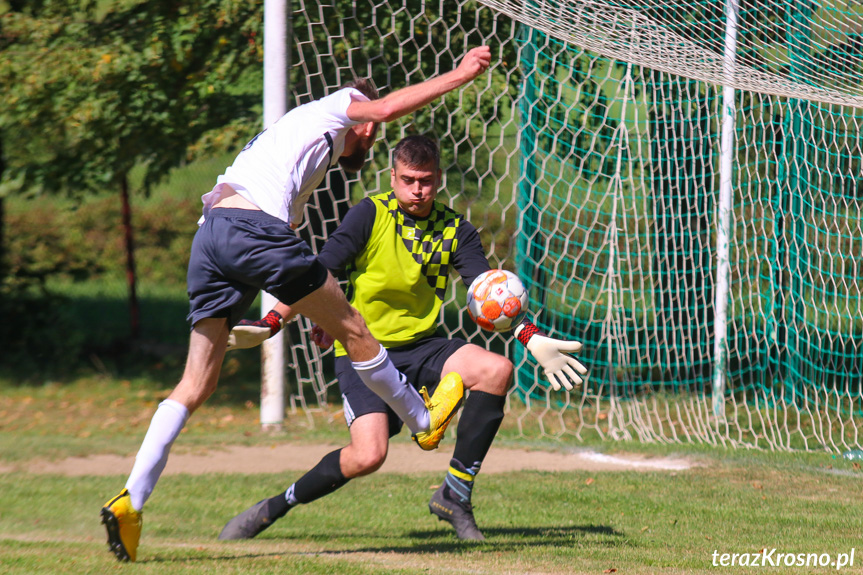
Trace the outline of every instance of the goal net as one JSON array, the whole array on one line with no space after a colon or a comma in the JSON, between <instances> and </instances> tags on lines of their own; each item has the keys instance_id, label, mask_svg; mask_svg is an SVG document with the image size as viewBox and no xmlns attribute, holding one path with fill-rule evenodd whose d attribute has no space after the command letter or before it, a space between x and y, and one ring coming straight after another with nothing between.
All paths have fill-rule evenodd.
<instances>
[{"instance_id":1,"label":"goal net","mask_svg":"<svg viewBox=\"0 0 863 575\"><path fill-rule=\"evenodd\" d=\"M855 2L649 2L482 1L389 3L360 1L329 3L306 1L292 10L292 105L320 97L356 76L370 76L384 93L452 68L468 48L485 43L493 47L492 69L468 87L385 129L372 166L356 181L334 171L309 207L303 233L317 250L353 201L389 186L389 150L404 134L432 132L440 140L445 178L439 198L467 216L479 229L492 264L516 271L530 289L532 319L551 336L584 342L583 360L592 369L583 389L569 394L551 391L539 368L511 338L481 331L463 314L464 286L454 280L442 318L446 332L508 355L518 368L507 415L524 435L712 444L776 449L843 450L860 446L863 417L863 177L861 131L863 120L863 6ZM294 406L338 401L337 387L327 368L330 358L309 343L303 321L289 333Z\"/></svg>"}]
</instances>

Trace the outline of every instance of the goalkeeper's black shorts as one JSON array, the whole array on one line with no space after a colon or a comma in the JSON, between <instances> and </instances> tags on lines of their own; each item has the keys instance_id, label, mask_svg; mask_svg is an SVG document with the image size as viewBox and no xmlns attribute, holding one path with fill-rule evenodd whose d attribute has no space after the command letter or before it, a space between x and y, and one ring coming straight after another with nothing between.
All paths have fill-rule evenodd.
<instances>
[{"instance_id":1,"label":"goalkeeper's black shorts","mask_svg":"<svg viewBox=\"0 0 863 575\"><path fill-rule=\"evenodd\" d=\"M424 338L414 343L387 349L390 358L396 368L404 374L415 389L426 386L431 396L443 375L442 370L447 359L468 342L458 338L451 339L436 335ZM352 366L351 360L346 356L340 356L335 359L335 369L343 399L345 419L349 428L357 417L371 413L386 413L389 421L389 436L392 437L400 432L403 423L387 404L364 384Z\"/></svg>"}]
</instances>

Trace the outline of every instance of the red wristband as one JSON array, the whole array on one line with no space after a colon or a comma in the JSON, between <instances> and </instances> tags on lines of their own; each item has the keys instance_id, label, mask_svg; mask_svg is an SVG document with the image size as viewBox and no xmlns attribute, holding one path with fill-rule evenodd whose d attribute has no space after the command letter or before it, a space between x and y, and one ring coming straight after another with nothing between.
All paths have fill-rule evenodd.
<instances>
[{"instance_id":1,"label":"red wristband","mask_svg":"<svg viewBox=\"0 0 863 575\"><path fill-rule=\"evenodd\" d=\"M279 313L272 309L265 317L260 320L262 324L267 325L270 329L270 335L272 336L279 332L281 328L281 323L282 317Z\"/></svg>"},{"instance_id":2,"label":"red wristband","mask_svg":"<svg viewBox=\"0 0 863 575\"><path fill-rule=\"evenodd\" d=\"M522 323L521 329L519 329L516 337L522 344L526 346L531 337L537 334L544 335L544 333L533 323L525 319Z\"/></svg>"}]
</instances>

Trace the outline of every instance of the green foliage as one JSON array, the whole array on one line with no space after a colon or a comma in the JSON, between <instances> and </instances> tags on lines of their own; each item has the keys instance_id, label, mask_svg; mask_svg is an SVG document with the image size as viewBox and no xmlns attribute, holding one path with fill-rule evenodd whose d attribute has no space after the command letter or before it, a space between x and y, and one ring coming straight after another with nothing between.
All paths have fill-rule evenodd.
<instances>
[{"instance_id":1,"label":"green foliage","mask_svg":"<svg viewBox=\"0 0 863 575\"><path fill-rule=\"evenodd\" d=\"M54 203L28 201L22 209L11 210L7 217L9 255L7 259L11 277L19 281L33 281L44 287L49 280L83 281L96 279L109 280L123 278L125 253L120 224L120 202L115 198L102 198L87 202L85 209L58 209ZM201 207L191 200L164 198L157 204L147 204L136 210L134 225L137 248L138 272L150 282L165 286L184 287L190 244Z\"/></svg>"},{"instance_id":2,"label":"green foliage","mask_svg":"<svg viewBox=\"0 0 863 575\"><path fill-rule=\"evenodd\" d=\"M138 188L146 192L176 167L199 156L234 149L257 128L261 58L259 39L262 5L252 1L206 0L178 3L171 0L102 3L84 2L14 2L0 9L0 94L5 105L0 109L0 197L64 193L77 199L119 189L136 167ZM44 288L51 277L78 281L95 277L117 277L126 258L119 208L113 200L94 201L77 211L34 203L11 218L0 241L0 259L3 263L2 289L45 299L44 307L57 307ZM154 210L135 218L142 232L138 237L138 269L159 284L178 285L184 282L188 247L198 207L171 200L158 207L167 217ZM40 339L38 331L51 323L27 321L28 305L7 306L5 318L12 325L28 325L28 336L15 344ZM74 355L77 348L70 344L65 355ZM53 333L45 333L45 341L53 340Z\"/></svg>"},{"instance_id":3,"label":"green foliage","mask_svg":"<svg viewBox=\"0 0 863 575\"><path fill-rule=\"evenodd\" d=\"M65 376L90 363L90 353L123 353L129 335L127 293L124 268L125 252L119 214L121 206L116 197L87 200L79 210L72 203L35 199L14 201L6 215L8 276L0 285L0 341L4 349L0 356L0 369L12 369L26 377ZM137 266L139 275L144 281L138 287L142 316L142 339L183 343L187 339L185 281L190 245L200 212L197 200L166 196L137 206L133 222L137 241Z\"/></svg>"},{"instance_id":4,"label":"green foliage","mask_svg":"<svg viewBox=\"0 0 863 575\"><path fill-rule=\"evenodd\" d=\"M236 86L249 66L260 67L260 53L257 38L261 23L261 8L257 3L205 0L179 4L170 0L112 5L100 19L91 6L72 3L31 14L11 12L4 15L0 46L0 84L5 105L0 112L0 132L3 136L7 164L0 193L65 191L75 194L103 189L122 180L136 164L147 166L143 184L146 188L193 155L236 145L238 132L248 133L248 127L239 128L242 122L251 122L258 99L237 94Z\"/></svg>"}]
</instances>

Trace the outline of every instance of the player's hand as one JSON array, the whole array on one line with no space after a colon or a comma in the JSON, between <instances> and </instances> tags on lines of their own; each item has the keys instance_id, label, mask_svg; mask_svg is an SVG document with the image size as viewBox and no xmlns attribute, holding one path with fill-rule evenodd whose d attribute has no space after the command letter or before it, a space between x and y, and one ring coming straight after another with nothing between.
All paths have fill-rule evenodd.
<instances>
[{"instance_id":1,"label":"player's hand","mask_svg":"<svg viewBox=\"0 0 863 575\"><path fill-rule=\"evenodd\" d=\"M259 320L241 320L231 331L228 338L227 350L244 349L255 347L261 344L266 340L278 333L283 326L283 317L277 312L272 310L263 318Z\"/></svg>"},{"instance_id":2,"label":"player's hand","mask_svg":"<svg viewBox=\"0 0 863 575\"><path fill-rule=\"evenodd\" d=\"M531 336L526 346L536 360L543 368L545 374L555 391L560 390L561 386L568 391L584 382L580 375L586 375L588 371L585 366L569 354L579 352L583 347L581 343L576 341L567 341L554 339L537 333Z\"/></svg>"},{"instance_id":3,"label":"player's hand","mask_svg":"<svg viewBox=\"0 0 863 575\"><path fill-rule=\"evenodd\" d=\"M458 66L457 70L464 75L467 81L471 81L489 68L491 61L491 52L489 46L481 46L472 49L466 54Z\"/></svg>"},{"instance_id":4,"label":"player's hand","mask_svg":"<svg viewBox=\"0 0 863 575\"><path fill-rule=\"evenodd\" d=\"M313 325L311 331L311 337L313 342L321 349L327 349L332 346L334 342L334 338L330 335L318 325Z\"/></svg>"}]
</instances>

